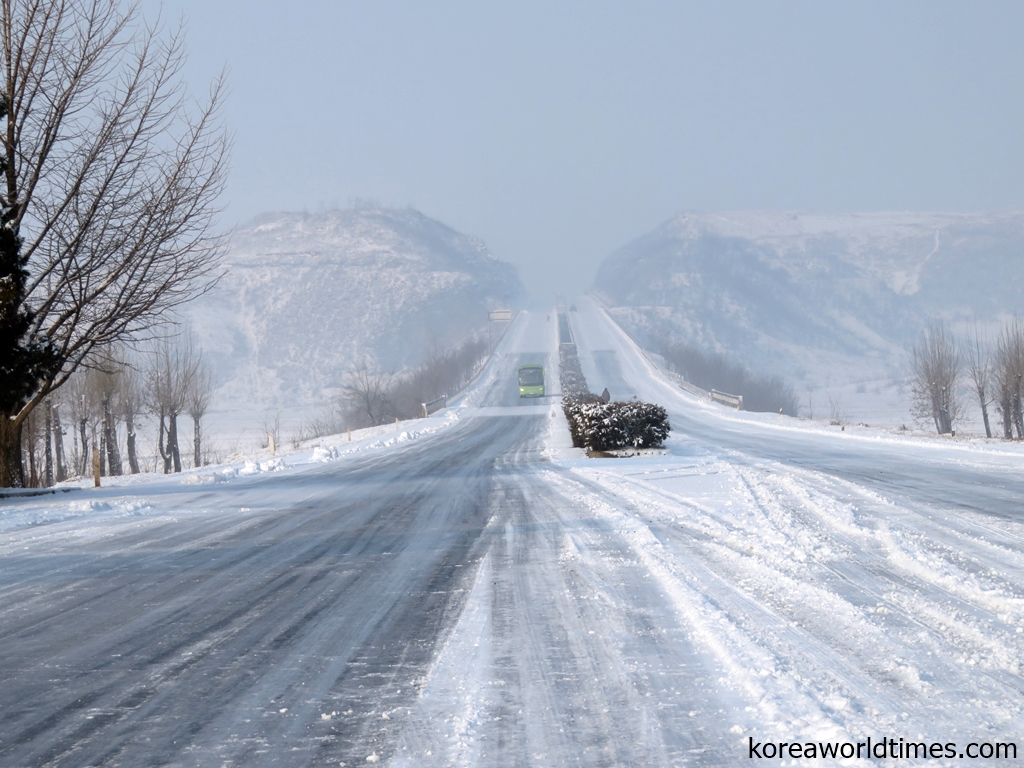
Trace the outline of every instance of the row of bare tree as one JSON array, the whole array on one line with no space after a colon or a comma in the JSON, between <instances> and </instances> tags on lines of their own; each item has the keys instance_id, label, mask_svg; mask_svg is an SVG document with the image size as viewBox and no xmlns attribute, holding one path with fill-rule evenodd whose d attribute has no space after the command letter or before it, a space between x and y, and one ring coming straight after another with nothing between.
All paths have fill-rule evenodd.
<instances>
[{"instance_id":1,"label":"row of bare tree","mask_svg":"<svg viewBox=\"0 0 1024 768\"><path fill-rule=\"evenodd\" d=\"M674 337L670 331L663 331L654 337L654 348L667 362L668 366L690 383L705 390L716 390L743 395L743 410L759 412L781 412L795 416L798 411L798 401L792 387L779 376L758 375L718 353L700 348Z\"/></svg>"},{"instance_id":2,"label":"row of bare tree","mask_svg":"<svg viewBox=\"0 0 1024 768\"><path fill-rule=\"evenodd\" d=\"M951 434L963 412L962 390L965 385L979 403L987 438L993 436L988 407L993 406L1001 418L1003 439L1024 439L1024 326L1019 319L1015 318L1003 324L994 342L990 342L976 327L962 339L958 339L943 322L932 322L913 349L911 356L913 409L917 420L933 422L939 434Z\"/></svg>"},{"instance_id":3,"label":"row of bare tree","mask_svg":"<svg viewBox=\"0 0 1024 768\"><path fill-rule=\"evenodd\" d=\"M183 465L179 437L178 416L188 414L193 425L192 448L194 467L203 465L202 421L208 410L213 390L212 379L201 352L189 334L178 338L163 338L141 355L112 354L79 369L62 388L50 394L29 417L22 435L24 462L29 471L26 485L37 487L92 473L92 449L99 451L100 473L105 476L125 474L124 456L127 460L127 471L133 474L143 471L137 431L141 423L151 419L157 432L157 453L152 467L161 466L164 473L181 472Z\"/></svg>"},{"instance_id":4,"label":"row of bare tree","mask_svg":"<svg viewBox=\"0 0 1024 768\"><path fill-rule=\"evenodd\" d=\"M422 404L440 397L453 395L469 383L488 351L487 338L472 338L453 348L446 348L436 345L428 352L426 359L418 368L407 374L401 375L375 371L364 361L347 376L342 392L339 416L349 425L362 427L383 424L396 419L414 418L420 415Z\"/></svg>"}]
</instances>

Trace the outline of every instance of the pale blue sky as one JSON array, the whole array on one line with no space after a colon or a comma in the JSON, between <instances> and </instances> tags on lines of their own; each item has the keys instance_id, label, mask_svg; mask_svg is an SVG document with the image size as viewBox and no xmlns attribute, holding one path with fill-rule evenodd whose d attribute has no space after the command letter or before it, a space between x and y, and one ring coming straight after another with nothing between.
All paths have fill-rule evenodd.
<instances>
[{"instance_id":1,"label":"pale blue sky","mask_svg":"<svg viewBox=\"0 0 1024 768\"><path fill-rule=\"evenodd\" d=\"M528 288L537 294L586 289L604 255L682 210L801 209L817 211L906 210L970 211L1024 209L1024 2L512 2L279 2L243 0L163 0L164 16L188 20L189 84L199 92L225 63L231 91L225 115L236 139L228 195L228 221L244 221L260 212L344 207L357 197L410 206L484 240L495 254L516 264ZM147 14L159 4L146 0Z\"/></svg>"}]
</instances>

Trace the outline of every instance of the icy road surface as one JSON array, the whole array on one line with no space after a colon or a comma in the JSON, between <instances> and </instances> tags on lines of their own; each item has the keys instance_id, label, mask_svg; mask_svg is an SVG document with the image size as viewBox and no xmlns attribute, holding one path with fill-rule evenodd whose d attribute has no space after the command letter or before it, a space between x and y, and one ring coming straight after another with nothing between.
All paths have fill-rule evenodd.
<instances>
[{"instance_id":1,"label":"icy road surface","mask_svg":"<svg viewBox=\"0 0 1024 768\"><path fill-rule=\"evenodd\" d=\"M520 315L454 423L414 440L338 457L314 466L191 486L171 481L0 502L0 766L733 765L747 760L747 742L863 740L867 736L944 742L1014 742L1024 750L1024 524L1024 460L1012 450L830 431L774 416L737 414L690 398L665 379L591 301L571 317L590 387L663 403L675 428L665 456L590 461L571 448L556 400L519 402L513 372L524 362L542 362L556 391L555 323L543 314Z\"/></svg>"}]
</instances>

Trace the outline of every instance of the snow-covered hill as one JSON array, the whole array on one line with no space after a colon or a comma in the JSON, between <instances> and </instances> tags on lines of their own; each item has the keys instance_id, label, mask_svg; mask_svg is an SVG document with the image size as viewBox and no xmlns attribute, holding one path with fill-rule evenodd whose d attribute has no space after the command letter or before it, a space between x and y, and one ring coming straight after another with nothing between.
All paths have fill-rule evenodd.
<instances>
[{"instance_id":1,"label":"snow-covered hill","mask_svg":"<svg viewBox=\"0 0 1024 768\"><path fill-rule=\"evenodd\" d=\"M235 231L225 263L225 275L217 288L190 307L191 320L215 369L221 409L229 402L261 407L322 403L326 392L340 385L345 371L364 359L374 366L394 370L419 363L432 343L451 344L485 327L487 308L511 306L523 293L515 268L491 255L483 244L413 210L368 209L335 211L315 215L292 213L266 214Z\"/></svg>"},{"instance_id":2,"label":"snow-covered hill","mask_svg":"<svg viewBox=\"0 0 1024 768\"><path fill-rule=\"evenodd\" d=\"M783 374L807 389L841 382L872 381L903 376L906 351L929 318L946 318L957 328L975 320L990 326L1024 308L1024 213L972 214L880 213L827 215L792 212L742 212L738 213L684 213L610 255L601 266L594 286L616 307L615 315L642 334L668 329L702 347L723 352L759 372Z\"/></svg>"}]
</instances>

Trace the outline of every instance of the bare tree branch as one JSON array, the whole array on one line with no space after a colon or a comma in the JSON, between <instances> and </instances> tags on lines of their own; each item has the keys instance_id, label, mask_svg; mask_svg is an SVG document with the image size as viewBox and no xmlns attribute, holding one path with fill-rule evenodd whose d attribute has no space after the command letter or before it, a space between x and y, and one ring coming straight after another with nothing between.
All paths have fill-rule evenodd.
<instances>
[{"instance_id":1,"label":"bare tree branch","mask_svg":"<svg viewBox=\"0 0 1024 768\"><path fill-rule=\"evenodd\" d=\"M1017 439L1024 439L1024 417L1022 405L1024 394L1024 327L1017 317L1001 328L996 347L994 370L999 399L997 405L1003 420L1003 435L1005 439L1012 439L1016 429Z\"/></svg>"},{"instance_id":2,"label":"bare tree branch","mask_svg":"<svg viewBox=\"0 0 1024 768\"><path fill-rule=\"evenodd\" d=\"M0 221L16 238L25 291L7 310L32 318L24 342L43 346L55 362L5 416L0 431L0 484L16 482L21 466L12 467L11 445L28 413L96 351L115 343L146 337L154 325L165 322L170 311L210 288L217 279L224 238L211 234L227 172L229 138L221 126L220 109L224 95L223 77L215 81L203 102L188 97L183 82L184 40L182 28L166 30L161 23L145 24L135 3L123 9L117 0L0 0L0 44L2 52L0 91L7 112L0 120L0 144L4 152L0 193Z\"/></svg>"},{"instance_id":3,"label":"bare tree branch","mask_svg":"<svg viewBox=\"0 0 1024 768\"><path fill-rule=\"evenodd\" d=\"M185 409L193 382L200 365L199 353L190 334L185 334L176 339L162 339L155 344L150 354L150 364L148 372L149 398L150 409L159 420L159 432L158 447L164 462L164 473L180 472L182 468L178 438L177 418Z\"/></svg>"},{"instance_id":4,"label":"bare tree branch","mask_svg":"<svg viewBox=\"0 0 1024 768\"><path fill-rule=\"evenodd\" d=\"M920 342L913 347L911 362L913 374L912 389L915 417L922 421L932 420L939 434L950 434L960 414L959 381L963 365L961 351L944 323L936 321L930 324L923 334Z\"/></svg>"},{"instance_id":5,"label":"bare tree branch","mask_svg":"<svg viewBox=\"0 0 1024 768\"><path fill-rule=\"evenodd\" d=\"M992 375L992 360L987 341L980 335L976 323L964 344L964 354L967 374L979 402L987 437L992 438L991 428L987 406L991 403L990 382Z\"/></svg>"},{"instance_id":6,"label":"bare tree branch","mask_svg":"<svg viewBox=\"0 0 1024 768\"><path fill-rule=\"evenodd\" d=\"M194 466L198 468L203 465L202 452L202 434L201 423L208 410L214 391L213 377L200 352L197 356L197 362L195 372L190 381L186 394L185 408L193 423L193 444Z\"/></svg>"},{"instance_id":7,"label":"bare tree branch","mask_svg":"<svg viewBox=\"0 0 1024 768\"><path fill-rule=\"evenodd\" d=\"M383 423L391 417L392 411L388 395L394 376L390 374L371 370L368 363L364 360L354 370L350 372L342 389L342 399L354 416L368 426L375 426Z\"/></svg>"}]
</instances>

